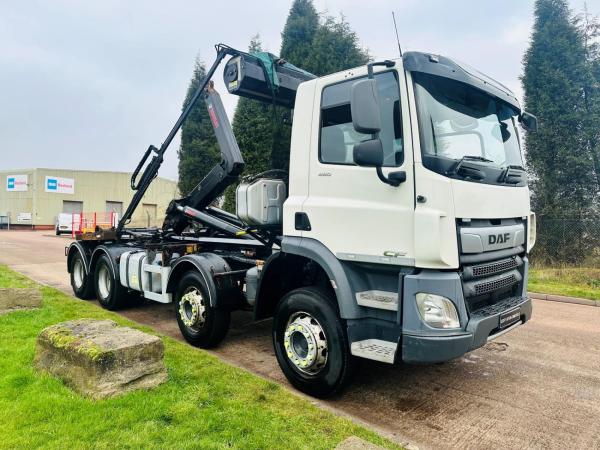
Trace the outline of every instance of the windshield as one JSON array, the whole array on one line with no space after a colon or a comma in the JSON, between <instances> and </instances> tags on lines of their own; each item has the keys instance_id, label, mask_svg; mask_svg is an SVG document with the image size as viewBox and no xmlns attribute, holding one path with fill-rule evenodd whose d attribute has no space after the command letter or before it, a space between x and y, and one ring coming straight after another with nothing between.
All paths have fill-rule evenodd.
<instances>
[{"instance_id":1,"label":"windshield","mask_svg":"<svg viewBox=\"0 0 600 450\"><path fill-rule=\"evenodd\" d=\"M523 166L516 126L516 118L518 111L506 103L469 85L453 80L422 73L413 73L419 116L423 164L430 169L446 175L462 160L474 161L479 164L495 166L499 171L508 167L515 168Z\"/></svg>"}]
</instances>

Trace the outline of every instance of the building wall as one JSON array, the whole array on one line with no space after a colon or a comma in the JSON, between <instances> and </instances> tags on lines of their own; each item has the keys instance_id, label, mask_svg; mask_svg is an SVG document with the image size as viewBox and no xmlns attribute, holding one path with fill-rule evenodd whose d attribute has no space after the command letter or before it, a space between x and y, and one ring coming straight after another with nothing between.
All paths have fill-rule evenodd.
<instances>
[{"instance_id":1,"label":"building wall","mask_svg":"<svg viewBox=\"0 0 600 450\"><path fill-rule=\"evenodd\" d=\"M64 201L83 202L83 212L92 212L103 213L107 211L107 202L120 202L124 213L134 193L130 187L130 173L71 170L47 169L38 169L0 171L0 216L9 211L11 224L18 225L17 218L19 213L32 213L31 223L20 223L38 228L54 227L56 215L64 211ZM165 210L171 200L178 196L176 182L161 178L156 178L151 185L133 217L131 226L160 226L164 218ZM73 180L73 193L61 193L47 189L47 177L58 177ZM28 190L24 192L7 192L7 175L27 175Z\"/></svg>"},{"instance_id":2,"label":"building wall","mask_svg":"<svg viewBox=\"0 0 600 450\"><path fill-rule=\"evenodd\" d=\"M33 212L33 188L34 170L30 169L28 170L6 171L0 172L0 182L2 183L0 186L0 217L8 213L9 213L11 224L17 222L17 214L21 212ZM27 191L19 192L7 192L7 177L13 175L27 175Z\"/></svg>"}]
</instances>

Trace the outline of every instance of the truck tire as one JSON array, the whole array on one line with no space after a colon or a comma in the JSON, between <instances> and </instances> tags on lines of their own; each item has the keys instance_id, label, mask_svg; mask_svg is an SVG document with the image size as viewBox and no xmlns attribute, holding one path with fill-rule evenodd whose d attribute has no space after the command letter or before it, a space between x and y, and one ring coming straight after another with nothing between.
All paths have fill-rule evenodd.
<instances>
[{"instance_id":1,"label":"truck tire","mask_svg":"<svg viewBox=\"0 0 600 450\"><path fill-rule=\"evenodd\" d=\"M187 342L194 346L202 348L211 348L217 346L224 338L227 333L230 322L230 310L211 307L207 287L202 275L196 271L190 271L185 273L179 282L176 294L176 317L181 332Z\"/></svg>"},{"instance_id":2,"label":"truck tire","mask_svg":"<svg viewBox=\"0 0 600 450\"><path fill-rule=\"evenodd\" d=\"M127 305L128 301L128 295L127 291L114 276L112 267L107 255L101 255L95 267L94 278L94 283L97 299L102 307L112 311L117 310Z\"/></svg>"},{"instance_id":3,"label":"truck tire","mask_svg":"<svg viewBox=\"0 0 600 450\"><path fill-rule=\"evenodd\" d=\"M273 341L276 357L283 372L290 383L303 392L316 397L327 397L340 392L351 379L356 363L349 350L344 321L340 318L332 298L326 291L317 288L309 287L291 291L281 299L275 311L273 325Z\"/></svg>"},{"instance_id":4,"label":"truck tire","mask_svg":"<svg viewBox=\"0 0 600 450\"><path fill-rule=\"evenodd\" d=\"M93 284L85 270L85 264L82 255L76 250L70 262L69 273L70 271L70 282L75 296L85 300L93 298L94 294Z\"/></svg>"}]
</instances>

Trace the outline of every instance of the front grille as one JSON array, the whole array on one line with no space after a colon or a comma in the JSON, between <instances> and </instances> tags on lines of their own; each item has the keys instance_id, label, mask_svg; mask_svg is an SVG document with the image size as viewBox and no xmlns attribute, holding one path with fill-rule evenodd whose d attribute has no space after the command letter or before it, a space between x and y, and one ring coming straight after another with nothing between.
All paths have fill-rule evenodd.
<instances>
[{"instance_id":1,"label":"front grille","mask_svg":"<svg viewBox=\"0 0 600 450\"><path fill-rule=\"evenodd\" d=\"M493 315L499 314L503 312L521 305L524 301L523 297L517 296L509 297L503 300L493 304L483 306L477 309L472 309L471 312L473 316L478 316L487 317Z\"/></svg>"},{"instance_id":2,"label":"front grille","mask_svg":"<svg viewBox=\"0 0 600 450\"><path fill-rule=\"evenodd\" d=\"M503 298L510 295L513 295L512 290L522 279L522 274L516 269L492 276L468 281L463 278L463 289L464 297L468 299L473 298L480 300L482 296L491 297L488 299L497 301L500 293Z\"/></svg>"},{"instance_id":3,"label":"front grille","mask_svg":"<svg viewBox=\"0 0 600 450\"><path fill-rule=\"evenodd\" d=\"M497 273L503 272L517 268L520 265L516 258L511 258L503 260L494 262L486 264L474 266L472 269L473 277L480 277L493 275Z\"/></svg>"},{"instance_id":4,"label":"front grille","mask_svg":"<svg viewBox=\"0 0 600 450\"><path fill-rule=\"evenodd\" d=\"M517 282L517 277L513 274L491 281L475 284L475 295L480 295L505 288L511 286Z\"/></svg>"},{"instance_id":5,"label":"front grille","mask_svg":"<svg viewBox=\"0 0 600 450\"><path fill-rule=\"evenodd\" d=\"M526 240L527 223L521 218L508 218L506 219L485 219L457 220L458 236L460 243L460 250L459 259L461 266L461 273L463 292L469 314L499 305L511 298L520 298L523 287L522 283L525 272L524 257L526 253L523 244ZM487 245L489 238L505 232L509 234L513 246L501 248ZM477 245L482 249L477 251Z\"/></svg>"},{"instance_id":6,"label":"front grille","mask_svg":"<svg viewBox=\"0 0 600 450\"><path fill-rule=\"evenodd\" d=\"M527 222L520 218L510 218L506 219L485 219L457 220L458 236L460 243L459 262L460 260L463 295L470 315L484 308L493 308L512 298L520 298L523 290L523 278L525 274L525 265L523 259L526 253L523 244L526 240ZM503 247L486 245L492 241L491 237L503 235L508 233L513 246ZM479 244L480 250L476 251Z\"/></svg>"},{"instance_id":7,"label":"front grille","mask_svg":"<svg viewBox=\"0 0 600 450\"><path fill-rule=\"evenodd\" d=\"M519 269L523 264L523 259L519 256L515 255L508 258L503 258L498 260L472 265L463 265L463 280L466 281L481 278L487 278L505 273L512 270Z\"/></svg>"}]
</instances>

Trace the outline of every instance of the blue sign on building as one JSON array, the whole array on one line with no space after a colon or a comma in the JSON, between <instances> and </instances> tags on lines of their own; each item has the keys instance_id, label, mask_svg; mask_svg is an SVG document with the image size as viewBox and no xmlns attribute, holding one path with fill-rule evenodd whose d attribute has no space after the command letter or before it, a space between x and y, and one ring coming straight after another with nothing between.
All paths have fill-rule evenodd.
<instances>
[{"instance_id":1,"label":"blue sign on building","mask_svg":"<svg viewBox=\"0 0 600 450\"><path fill-rule=\"evenodd\" d=\"M15 189L15 178L13 177L7 179L7 187L10 191L11 190Z\"/></svg>"},{"instance_id":2,"label":"blue sign on building","mask_svg":"<svg viewBox=\"0 0 600 450\"><path fill-rule=\"evenodd\" d=\"M57 179L47 178L47 189L50 190L57 190L58 184Z\"/></svg>"}]
</instances>

